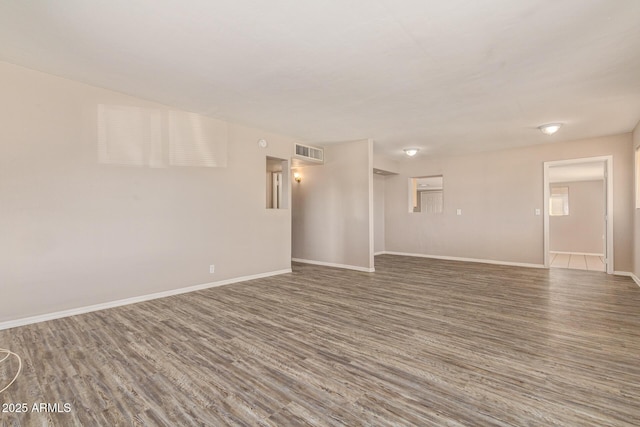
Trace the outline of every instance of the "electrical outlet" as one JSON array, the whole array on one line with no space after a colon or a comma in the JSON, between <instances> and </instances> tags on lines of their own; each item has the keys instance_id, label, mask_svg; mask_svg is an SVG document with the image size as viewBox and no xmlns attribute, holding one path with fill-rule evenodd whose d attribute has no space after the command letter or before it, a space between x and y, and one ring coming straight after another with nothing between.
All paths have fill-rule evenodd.
<instances>
[{"instance_id":1,"label":"electrical outlet","mask_svg":"<svg viewBox=\"0 0 640 427\"><path fill-rule=\"evenodd\" d=\"M462 215L462 209L457 209L456 213L458 216Z\"/></svg>"},{"instance_id":2,"label":"electrical outlet","mask_svg":"<svg viewBox=\"0 0 640 427\"><path fill-rule=\"evenodd\" d=\"M215 271L215 265L211 264L209 269L210 273L214 273Z\"/></svg>"},{"instance_id":3,"label":"electrical outlet","mask_svg":"<svg viewBox=\"0 0 640 427\"><path fill-rule=\"evenodd\" d=\"M541 210L538 208L536 208L535 211L535 215L537 216L541 215Z\"/></svg>"}]
</instances>

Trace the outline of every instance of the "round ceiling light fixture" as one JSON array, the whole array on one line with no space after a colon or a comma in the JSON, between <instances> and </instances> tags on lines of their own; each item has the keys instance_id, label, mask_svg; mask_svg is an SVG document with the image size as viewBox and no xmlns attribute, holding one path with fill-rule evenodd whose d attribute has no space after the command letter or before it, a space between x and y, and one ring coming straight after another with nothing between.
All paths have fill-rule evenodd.
<instances>
[{"instance_id":1,"label":"round ceiling light fixture","mask_svg":"<svg viewBox=\"0 0 640 427\"><path fill-rule=\"evenodd\" d=\"M257 143L260 148L265 148L269 145L268 144L266 140L267 139L259 139Z\"/></svg>"},{"instance_id":2,"label":"round ceiling light fixture","mask_svg":"<svg viewBox=\"0 0 640 427\"><path fill-rule=\"evenodd\" d=\"M418 148L406 148L403 150L407 156L412 157L416 155L419 150Z\"/></svg>"},{"instance_id":3,"label":"round ceiling light fixture","mask_svg":"<svg viewBox=\"0 0 640 427\"><path fill-rule=\"evenodd\" d=\"M547 135L552 135L556 133L562 126L562 123L548 123L550 124L545 124L538 127L538 129L542 132Z\"/></svg>"}]
</instances>

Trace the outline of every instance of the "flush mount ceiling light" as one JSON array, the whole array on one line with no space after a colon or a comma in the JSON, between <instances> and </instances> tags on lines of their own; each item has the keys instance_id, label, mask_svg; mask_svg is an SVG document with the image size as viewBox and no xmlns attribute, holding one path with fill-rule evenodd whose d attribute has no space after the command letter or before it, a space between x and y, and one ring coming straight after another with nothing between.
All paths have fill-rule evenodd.
<instances>
[{"instance_id":1,"label":"flush mount ceiling light","mask_svg":"<svg viewBox=\"0 0 640 427\"><path fill-rule=\"evenodd\" d=\"M419 150L420 149L414 148L408 148L404 149L404 153L405 152L407 156L412 157L416 155Z\"/></svg>"},{"instance_id":2,"label":"flush mount ceiling light","mask_svg":"<svg viewBox=\"0 0 640 427\"><path fill-rule=\"evenodd\" d=\"M538 127L538 129L542 132L547 135L552 135L556 133L560 128L562 125L562 123L551 123L549 124L545 124Z\"/></svg>"}]
</instances>

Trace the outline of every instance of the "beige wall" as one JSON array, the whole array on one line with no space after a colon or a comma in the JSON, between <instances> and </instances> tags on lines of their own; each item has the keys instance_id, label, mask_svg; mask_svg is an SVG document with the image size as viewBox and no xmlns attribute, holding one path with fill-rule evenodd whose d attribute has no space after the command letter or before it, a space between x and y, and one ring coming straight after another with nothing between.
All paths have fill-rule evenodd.
<instances>
[{"instance_id":1,"label":"beige wall","mask_svg":"<svg viewBox=\"0 0 640 427\"><path fill-rule=\"evenodd\" d=\"M640 209L635 209L635 192L633 193L633 203L631 207L632 214L634 218L634 231L633 235L634 241L634 267L633 271L637 277L640 277ZM640 145L640 121L636 126L633 132L633 147L630 158L635 159L635 151ZM637 184L638 177L634 175L634 180ZM633 187L635 191L635 185Z\"/></svg>"},{"instance_id":2,"label":"beige wall","mask_svg":"<svg viewBox=\"0 0 640 427\"><path fill-rule=\"evenodd\" d=\"M604 255L604 234L605 194L603 180L593 181L570 182L550 185L553 187L568 187L569 197L569 215L563 216L549 216L549 239L551 251L564 252L598 254Z\"/></svg>"},{"instance_id":3,"label":"beige wall","mask_svg":"<svg viewBox=\"0 0 640 427\"><path fill-rule=\"evenodd\" d=\"M371 140L360 141L329 145L324 149L325 161L323 165L311 166L295 169L302 175L302 182L292 185L292 221L293 235L292 250L293 258L367 269L373 268L373 261L370 253L373 249L373 234L371 197L373 176L372 169Z\"/></svg>"},{"instance_id":4,"label":"beige wall","mask_svg":"<svg viewBox=\"0 0 640 427\"><path fill-rule=\"evenodd\" d=\"M402 174L387 177L385 194L386 236L385 242L387 251L481 259L531 264L543 264L543 216L534 214L536 208L543 209L543 161L613 155L615 270L629 272L633 268L632 251L632 235L633 223L631 204L632 185L631 134L606 137L444 158L415 158L401 163ZM431 216L407 212L408 198L407 179L412 176L440 175L444 177L444 214ZM456 209L462 209L462 216L456 216Z\"/></svg>"},{"instance_id":5,"label":"beige wall","mask_svg":"<svg viewBox=\"0 0 640 427\"><path fill-rule=\"evenodd\" d=\"M385 204L384 198L385 194L385 176L375 174L373 175L374 181L374 189L373 193L374 209L374 253L383 252L385 249L385 218L384 214Z\"/></svg>"},{"instance_id":6,"label":"beige wall","mask_svg":"<svg viewBox=\"0 0 640 427\"><path fill-rule=\"evenodd\" d=\"M99 164L97 149L97 104L147 107L166 115L169 109L161 105L0 62L0 282L3 288L0 303L0 322L233 278L290 268L290 210L265 210L265 156L290 158L293 139L237 125L228 125L228 167L142 167ZM268 149L260 149L255 141L265 137L269 142ZM216 264L216 273L209 274L209 264Z\"/></svg>"}]
</instances>

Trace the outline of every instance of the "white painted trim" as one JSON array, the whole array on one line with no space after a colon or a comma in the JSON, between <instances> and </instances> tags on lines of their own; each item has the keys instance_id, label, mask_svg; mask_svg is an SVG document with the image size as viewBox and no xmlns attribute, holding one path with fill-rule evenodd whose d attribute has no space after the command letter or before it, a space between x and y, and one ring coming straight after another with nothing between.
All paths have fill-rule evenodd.
<instances>
[{"instance_id":1,"label":"white painted trim","mask_svg":"<svg viewBox=\"0 0 640 427\"><path fill-rule=\"evenodd\" d=\"M552 251L551 251L548 253L555 254L574 255L591 256L595 256L604 257L604 254L592 253L572 252Z\"/></svg>"},{"instance_id":2,"label":"white painted trim","mask_svg":"<svg viewBox=\"0 0 640 427\"><path fill-rule=\"evenodd\" d=\"M385 254L405 256L428 258L446 260L481 263L499 265L512 266L532 268L545 268L545 266L541 264L525 263L521 263L504 261L483 259L470 258L458 257L444 256L421 254L400 252L388 251L384 251Z\"/></svg>"},{"instance_id":3,"label":"white painted trim","mask_svg":"<svg viewBox=\"0 0 640 427\"><path fill-rule=\"evenodd\" d=\"M375 268L369 268L357 266L341 264L326 262L311 260L302 259L296 258L292 258L292 261L301 263L317 265L331 267L346 269L353 270L370 273L375 272Z\"/></svg>"},{"instance_id":4,"label":"white painted trim","mask_svg":"<svg viewBox=\"0 0 640 427\"><path fill-rule=\"evenodd\" d=\"M551 261L550 258L550 247L549 230L550 226L549 205L550 194L549 173L549 166L547 162L543 162L543 167L543 264L545 268L550 268Z\"/></svg>"},{"instance_id":5,"label":"white painted trim","mask_svg":"<svg viewBox=\"0 0 640 427\"><path fill-rule=\"evenodd\" d=\"M369 220L368 234L369 246L368 244L369 266L369 270L374 272L375 268L374 249L375 245L374 241L375 237L374 212L374 188L373 165L373 139L369 138L367 142L368 148L368 222Z\"/></svg>"},{"instance_id":6,"label":"white painted trim","mask_svg":"<svg viewBox=\"0 0 640 427\"><path fill-rule=\"evenodd\" d=\"M614 275L630 277L639 287L640 285L640 278L638 278L638 276L631 272L619 271L614 271Z\"/></svg>"},{"instance_id":7,"label":"white painted trim","mask_svg":"<svg viewBox=\"0 0 640 427\"><path fill-rule=\"evenodd\" d=\"M376 252L375 251L374 256L386 254L386 252L384 251L378 251L380 252Z\"/></svg>"},{"instance_id":8,"label":"white painted trim","mask_svg":"<svg viewBox=\"0 0 640 427\"><path fill-rule=\"evenodd\" d=\"M544 267L549 269L550 265L549 222L549 207L548 205L550 193L549 186L549 168L553 166L576 164L588 162L603 161L606 165L606 172L605 181L607 186L606 203L607 218L606 225L606 256L607 260L606 264L607 274L614 274L614 259L613 222L614 218L613 201L613 156L611 155L551 161L547 161L543 162L543 228L543 249Z\"/></svg>"},{"instance_id":9,"label":"white painted trim","mask_svg":"<svg viewBox=\"0 0 640 427\"><path fill-rule=\"evenodd\" d=\"M607 274L614 274L614 232L613 228L614 222L614 209L613 200L614 194L613 179L613 155L607 156L607 169L606 173L607 193L607 220L606 224L607 228L606 257L607 258L606 262Z\"/></svg>"},{"instance_id":10,"label":"white painted trim","mask_svg":"<svg viewBox=\"0 0 640 427\"><path fill-rule=\"evenodd\" d=\"M2 322L0 324L0 330L8 329L51 320L88 313L101 310L118 307L181 294L202 290L215 287L278 275L282 274L291 273L292 269L285 269L276 271L245 276L197 285L129 298L88 306L71 309L40 315L13 320Z\"/></svg>"},{"instance_id":11,"label":"white painted trim","mask_svg":"<svg viewBox=\"0 0 640 427\"><path fill-rule=\"evenodd\" d=\"M574 164L587 163L601 161L606 161L612 157L612 155L602 155L604 156L599 156L580 158L576 158L561 160L549 161L543 162L550 166L569 165Z\"/></svg>"}]
</instances>

